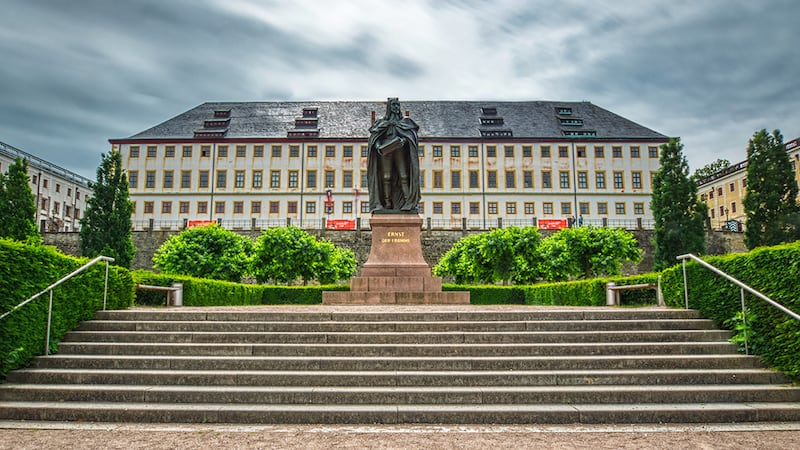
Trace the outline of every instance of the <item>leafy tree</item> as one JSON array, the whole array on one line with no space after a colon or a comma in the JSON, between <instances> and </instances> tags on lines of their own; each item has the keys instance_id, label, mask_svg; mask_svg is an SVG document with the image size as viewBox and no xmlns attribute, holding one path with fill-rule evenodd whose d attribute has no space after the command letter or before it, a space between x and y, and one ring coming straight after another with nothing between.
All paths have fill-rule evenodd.
<instances>
[{"instance_id":1,"label":"leafy tree","mask_svg":"<svg viewBox=\"0 0 800 450\"><path fill-rule=\"evenodd\" d=\"M661 146L660 170L653 177L653 190L651 206L655 222L654 243L654 266L657 271L675 264L677 256L687 253L705 254L705 238L704 225L707 214L707 206L697 198L697 184L689 176L688 163L682 153L683 146L679 139L675 138Z\"/></svg>"},{"instance_id":2,"label":"leafy tree","mask_svg":"<svg viewBox=\"0 0 800 450\"><path fill-rule=\"evenodd\" d=\"M18 157L14 163L9 166L7 174L0 174L0 237L4 237L19 241L25 241L35 243L42 242L36 224L36 201L30 187L30 180L27 173L28 167L27 160Z\"/></svg>"},{"instance_id":3,"label":"leafy tree","mask_svg":"<svg viewBox=\"0 0 800 450\"><path fill-rule=\"evenodd\" d=\"M729 160L725 159L718 159L696 170L692 176L693 180L697 181L707 177L715 174L731 165Z\"/></svg>"},{"instance_id":4,"label":"leafy tree","mask_svg":"<svg viewBox=\"0 0 800 450\"><path fill-rule=\"evenodd\" d=\"M133 212L133 204L129 201L127 176L122 168L122 158L120 152L113 152L101 155L101 163L97 170L97 181L89 184L93 191L93 195L88 202L84 217L81 221L80 239L82 256L92 257L103 255L115 258L115 264L126 268L130 267L136 250L133 244L131 228L132 228L131 216Z\"/></svg>"},{"instance_id":5,"label":"leafy tree","mask_svg":"<svg viewBox=\"0 0 800 450\"><path fill-rule=\"evenodd\" d=\"M638 262L641 258L642 253L634 236L629 232L624 230L589 226L563 229L543 241L540 251L544 260L549 262L549 280L565 280L575 278L587 278L608 275L619 275L623 261Z\"/></svg>"},{"instance_id":6,"label":"leafy tree","mask_svg":"<svg viewBox=\"0 0 800 450\"><path fill-rule=\"evenodd\" d=\"M211 224L206 226L190 228L169 238L155 253L153 257L154 267L165 273L172 274L178 274L236 282L240 282L242 277L247 273L249 259L253 249L253 244L251 240L221 227L216 224Z\"/></svg>"},{"instance_id":7,"label":"leafy tree","mask_svg":"<svg viewBox=\"0 0 800 450\"><path fill-rule=\"evenodd\" d=\"M798 210L797 198L798 187L791 168L791 163L783 143L783 138L779 131L775 129L770 135L764 128L754 134L748 144L747 189L743 202L747 216L747 227L745 233L745 243L750 250L759 246L774 245L789 241L796 235L795 223Z\"/></svg>"}]
</instances>

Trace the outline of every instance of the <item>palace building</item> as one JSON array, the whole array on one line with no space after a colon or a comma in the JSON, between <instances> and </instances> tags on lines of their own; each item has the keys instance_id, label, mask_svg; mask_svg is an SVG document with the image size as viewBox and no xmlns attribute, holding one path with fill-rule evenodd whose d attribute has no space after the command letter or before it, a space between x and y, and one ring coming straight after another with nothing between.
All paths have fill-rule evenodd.
<instances>
[{"instance_id":1,"label":"palace building","mask_svg":"<svg viewBox=\"0 0 800 450\"><path fill-rule=\"evenodd\" d=\"M650 201L653 174L659 169L659 146L668 141L668 137L588 102L528 101L401 101L403 113L419 124L420 180L422 199L418 210L430 227L484 229L502 226L538 225L543 228L565 226L569 223L634 228L653 228ZM135 206L134 229L179 229L194 221L216 221L231 229L258 229L289 224L310 228L369 221L366 147L371 124L386 113L385 102L352 101L272 102L205 103L131 137L110 140L113 151L121 152L129 178L130 196Z\"/></svg>"}]
</instances>

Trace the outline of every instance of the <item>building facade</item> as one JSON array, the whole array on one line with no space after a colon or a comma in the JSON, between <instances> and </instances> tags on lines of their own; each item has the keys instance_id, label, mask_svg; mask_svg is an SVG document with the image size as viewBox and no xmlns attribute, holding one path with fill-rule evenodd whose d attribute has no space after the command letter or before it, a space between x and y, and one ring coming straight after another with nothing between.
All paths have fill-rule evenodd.
<instances>
[{"instance_id":1,"label":"building facade","mask_svg":"<svg viewBox=\"0 0 800 450\"><path fill-rule=\"evenodd\" d=\"M110 140L113 151L121 152L135 208L134 229L178 229L193 221L218 221L228 228L249 229L292 224L308 228L369 221L366 151L370 125L386 111L384 102L251 102L245 103L206 103L131 137ZM420 214L432 228L460 228L483 229L507 225L561 226L574 223L628 227L652 227L650 201L653 174L659 169L659 146L669 138L588 102L400 101L405 113L420 125Z\"/></svg>"},{"instance_id":2,"label":"building facade","mask_svg":"<svg viewBox=\"0 0 800 450\"><path fill-rule=\"evenodd\" d=\"M713 229L743 232L746 227L746 213L743 202L746 191L747 160L730 166L716 173L698 181L698 193L700 200L705 202L709 208L708 219ZM800 137L785 143L785 148L789 156L791 165L796 180L800 185Z\"/></svg>"},{"instance_id":3,"label":"building facade","mask_svg":"<svg viewBox=\"0 0 800 450\"><path fill-rule=\"evenodd\" d=\"M28 173L30 180L32 193L34 194L37 207L37 222L42 232L71 232L80 230L80 221L83 217L91 192L89 185L90 180L86 178L5 143L0 142L0 173L7 173L9 167L18 158L26 159L28 163Z\"/></svg>"}]
</instances>

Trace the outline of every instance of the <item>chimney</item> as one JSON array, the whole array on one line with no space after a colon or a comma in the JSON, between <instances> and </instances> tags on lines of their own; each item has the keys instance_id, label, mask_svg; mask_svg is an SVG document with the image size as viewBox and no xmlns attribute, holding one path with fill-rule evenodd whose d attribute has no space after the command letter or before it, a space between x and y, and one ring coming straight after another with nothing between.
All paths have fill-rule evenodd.
<instances>
[{"instance_id":1,"label":"chimney","mask_svg":"<svg viewBox=\"0 0 800 450\"><path fill-rule=\"evenodd\" d=\"M375 125L374 124L376 120L376 113L373 109L373 111L371 111L371 124Z\"/></svg>"}]
</instances>

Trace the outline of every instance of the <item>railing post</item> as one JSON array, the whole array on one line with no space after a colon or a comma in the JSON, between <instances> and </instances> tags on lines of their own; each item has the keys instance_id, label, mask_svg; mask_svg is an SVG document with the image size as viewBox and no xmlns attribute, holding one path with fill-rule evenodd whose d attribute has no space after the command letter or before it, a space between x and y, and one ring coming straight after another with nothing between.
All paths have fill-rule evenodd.
<instances>
[{"instance_id":1,"label":"railing post","mask_svg":"<svg viewBox=\"0 0 800 450\"><path fill-rule=\"evenodd\" d=\"M614 290L613 289L616 285L616 283L612 282L607 282L606 285L606 300L607 306L614 306L616 303L616 294Z\"/></svg>"},{"instance_id":2,"label":"railing post","mask_svg":"<svg viewBox=\"0 0 800 450\"><path fill-rule=\"evenodd\" d=\"M107 300L108 279L109 267L109 262L107 259L105 262L105 280L104 284L103 303L103 310L106 310Z\"/></svg>"},{"instance_id":3,"label":"railing post","mask_svg":"<svg viewBox=\"0 0 800 450\"><path fill-rule=\"evenodd\" d=\"M741 304L742 314L742 318L744 326L743 330L744 334L744 338L745 350L746 355L749 355L747 328L746 306L745 302L744 289L740 287Z\"/></svg>"},{"instance_id":4,"label":"railing post","mask_svg":"<svg viewBox=\"0 0 800 450\"><path fill-rule=\"evenodd\" d=\"M48 315L46 335L45 351L45 355L49 355L49 350L50 334L52 318L53 300L53 289L50 289L49 294L49 302Z\"/></svg>"},{"instance_id":5,"label":"railing post","mask_svg":"<svg viewBox=\"0 0 800 450\"><path fill-rule=\"evenodd\" d=\"M688 287L686 269L686 259L682 259L682 264L683 277L684 285L685 307L688 310L689 308Z\"/></svg>"}]
</instances>

